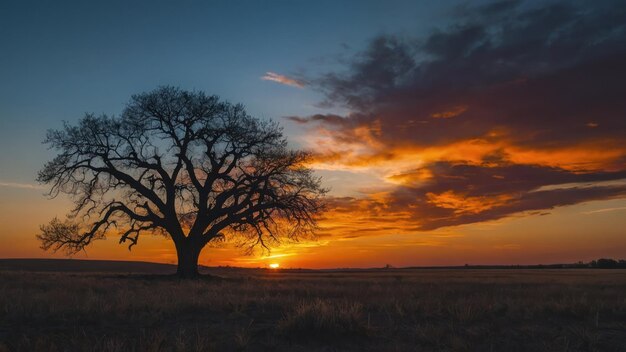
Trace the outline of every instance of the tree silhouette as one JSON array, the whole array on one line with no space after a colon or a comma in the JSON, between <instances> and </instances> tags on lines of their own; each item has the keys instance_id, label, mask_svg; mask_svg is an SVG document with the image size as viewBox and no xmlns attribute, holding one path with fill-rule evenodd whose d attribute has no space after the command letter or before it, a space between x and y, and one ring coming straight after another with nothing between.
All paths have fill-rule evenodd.
<instances>
[{"instance_id":1,"label":"tree silhouette","mask_svg":"<svg viewBox=\"0 0 626 352\"><path fill-rule=\"evenodd\" d=\"M296 239L315 230L316 216L322 209L324 189L306 165L310 153L288 149L286 139L277 123L250 117L241 105L233 105L201 92L190 92L171 87L162 87L151 92L134 95L120 117L86 115L75 125L65 124L62 130L49 130L45 142L59 154L39 172L38 182L51 185L50 197L68 193L76 204L64 222L56 218L42 227L38 237L44 249L63 250L70 254L81 251L94 240L105 238L107 233L116 232L120 237L120 243L129 242L129 249L137 243L140 234L150 232L160 233L171 238L177 251L179 277L194 277L198 275L197 265L200 252L209 242L222 240L229 236L240 236L249 250L258 245L266 248L283 237Z\"/></svg>"}]
</instances>

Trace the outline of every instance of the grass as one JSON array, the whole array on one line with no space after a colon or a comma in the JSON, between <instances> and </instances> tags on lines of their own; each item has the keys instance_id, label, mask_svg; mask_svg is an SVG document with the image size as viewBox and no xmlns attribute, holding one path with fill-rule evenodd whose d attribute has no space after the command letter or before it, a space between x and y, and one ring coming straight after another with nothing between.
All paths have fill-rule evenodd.
<instances>
[{"instance_id":1,"label":"grass","mask_svg":"<svg viewBox=\"0 0 626 352\"><path fill-rule=\"evenodd\" d=\"M285 316L278 324L278 330L281 335L289 339L299 340L332 338L344 338L348 337L357 338L367 336L368 327L365 323L363 305L358 302L324 300L319 298L309 300L304 300L300 302L290 311Z\"/></svg>"},{"instance_id":2,"label":"grass","mask_svg":"<svg viewBox=\"0 0 626 352\"><path fill-rule=\"evenodd\" d=\"M0 351L231 351L407 351L623 351L626 344L626 270L569 269L565 270L385 270L363 272L298 272L220 269L221 280L179 281L171 278L100 273L50 273L7 271L0 272Z\"/></svg>"}]
</instances>

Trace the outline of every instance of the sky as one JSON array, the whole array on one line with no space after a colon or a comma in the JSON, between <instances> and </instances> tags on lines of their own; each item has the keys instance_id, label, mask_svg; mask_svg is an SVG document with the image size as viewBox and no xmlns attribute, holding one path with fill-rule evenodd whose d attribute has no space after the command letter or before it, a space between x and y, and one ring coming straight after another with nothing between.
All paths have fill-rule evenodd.
<instances>
[{"instance_id":1,"label":"sky","mask_svg":"<svg viewBox=\"0 0 626 352\"><path fill-rule=\"evenodd\" d=\"M35 238L40 225L68 212L72 203L66 198L47 199L46 186L36 183L37 171L56 154L42 143L47 129L61 128L63 121L75 122L88 112L119 115L132 95L168 85L215 94L228 101L243 103L251 115L281 122L292 146L315 152L312 166L328 188L328 211L321 217L317 238L285 243L268 253L258 252L248 257L231 243L204 249L200 262L207 265L306 267L310 268L485 264L523 264L585 261L602 257L626 258L626 66L626 8L617 1L446 1L168 1L100 2L4 1L0 8L0 257L64 257L63 253L43 252ZM142 260L175 263L174 246L163 237L144 235L131 252L114 237L96 243L75 258Z\"/></svg>"}]
</instances>

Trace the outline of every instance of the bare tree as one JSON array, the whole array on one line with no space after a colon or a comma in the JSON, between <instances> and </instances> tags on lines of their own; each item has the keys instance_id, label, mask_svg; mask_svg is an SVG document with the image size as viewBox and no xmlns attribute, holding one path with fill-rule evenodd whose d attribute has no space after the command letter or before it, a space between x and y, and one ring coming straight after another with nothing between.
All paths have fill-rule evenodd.
<instances>
[{"instance_id":1,"label":"bare tree","mask_svg":"<svg viewBox=\"0 0 626 352\"><path fill-rule=\"evenodd\" d=\"M49 130L45 142L59 154L39 172L38 181L51 186L50 196L55 197L62 193L70 195L75 204L66 221L55 219L42 227L38 237L44 249L64 250L71 254L81 251L94 240L105 238L107 233L116 232L120 237L120 243L129 242L129 249L136 244L141 233L160 233L172 239L178 254L178 275L182 277L196 277L200 251L210 242L222 240L229 236L241 236L249 248L261 246L266 248L281 238L297 238L312 233L316 225L316 215L322 210L324 190L306 165L309 153L289 149L281 128L275 122L259 120L247 114L241 105L233 105L201 92L190 92L171 87L163 87L154 91L133 96L120 117L86 115L77 125L65 124L62 130Z\"/></svg>"}]
</instances>

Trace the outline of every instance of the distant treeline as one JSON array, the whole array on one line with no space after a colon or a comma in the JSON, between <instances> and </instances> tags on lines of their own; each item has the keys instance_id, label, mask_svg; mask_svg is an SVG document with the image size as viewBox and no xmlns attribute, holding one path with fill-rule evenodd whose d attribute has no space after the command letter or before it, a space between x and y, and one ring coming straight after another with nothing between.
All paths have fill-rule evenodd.
<instances>
[{"instance_id":1,"label":"distant treeline","mask_svg":"<svg viewBox=\"0 0 626 352\"><path fill-rule=\"evenodd\" d=\"M507 264L497 265L482 265L466 264L462 266L427 266L396 268L388 264L383 269L403 270L404 269L558 269L581 268L614 269L626 269L626 260L624 259L617 260L608 258L602 258L588 262L580 261L576 263L546 264L516 265ZM337 271L342 269L333 269ZM347 271L352 269L343 269Z\"/></svg>"},{"instance_id":2,"label":"distant treeline","mask_svg":"<svg viewBox=\"0 0 626 352\"><path fill-rule=\"evenodd\" d=\"M547 264L525 265L474 265L466 264L464 268L521 268L525 269L540 268L550 268L554 269L563 268L587 268L610 269L626 269L626 260L622 259L618 260L607 258L601 258L587 262L580 261L576 263L564 264Z\"/></svg>"},{"instance_id":3,"label":"distant treeline","mask_svg":"<svg viewBox=\"0 0 626 352\"><path fill-rule=\"evenodd\" d=\"M591 261L592 262L585 264L589 267L596 268L626 268L626 260L622 259L618 260L603 258L600 259Z\"/></svg>"}]
</instances>

